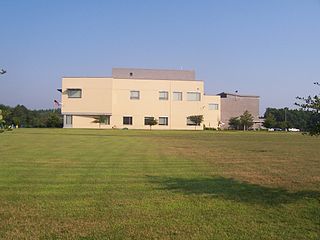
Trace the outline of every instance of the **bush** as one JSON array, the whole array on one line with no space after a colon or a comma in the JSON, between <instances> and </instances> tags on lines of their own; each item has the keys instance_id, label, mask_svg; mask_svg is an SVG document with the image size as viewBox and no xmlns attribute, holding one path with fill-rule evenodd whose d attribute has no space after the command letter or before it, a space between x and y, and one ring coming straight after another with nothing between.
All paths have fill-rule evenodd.
<instances>
[{"instance_id":1,"label":"bush","mask_svg":"<svg viewBox=\"0 0 320 240\"><path fill-rule=\"evenodd\" d=\"M204 127L204 130L212 131L216 131L217 129L213 127Z\"/></svg>"}]
</instances>

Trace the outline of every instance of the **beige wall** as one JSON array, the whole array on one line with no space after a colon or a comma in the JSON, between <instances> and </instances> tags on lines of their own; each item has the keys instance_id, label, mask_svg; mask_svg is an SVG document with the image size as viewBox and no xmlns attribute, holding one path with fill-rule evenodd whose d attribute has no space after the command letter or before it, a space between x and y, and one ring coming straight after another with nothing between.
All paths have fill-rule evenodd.
<instances>
[{"instance_id":1,"label":"beige wall","mask_svg":"<svg viewBox=\"0 0 320 240\"><path fill-rule=\"evenodd\" d=\"M204 117L204 120L203 125L204 123L206 127L212 127L217 128L221 119L221 107L220 96L210 95L205 95L204 98L204 109L203 113ZM216 110L210 110L209 108L209 104L212 103L218 104L218 109Z\"/></svg>"},{"instance_id":2,"label":"beige wall","mask_svg":"<svg viewBox=\"0 0 320 240\"><path fill-rule=\"evenodd\" d=\"M100 124L95 122L95 118L92 116L82 116L74 115L73 118L73 128L107 128L111 128L110 125Z\"/></svg>"},{"instance_id":3,"label":"beige wall","mask_svg":"<svg viewBox=\"0 0 320 240\"><path fill-rule=\"evenodd\" d=\"M99 128L99 124L93 123L94 117L80 115L89 115L90 113L101 114L111 113L110 125L100 125L100 128L112 128L110 127L122 128L126 127L132 129L149 129L149 126L144 126L144 117L154 117L157 119L160 117L168 117L168 126L155 125L152 129L195 129L195 126L187 126L186 122L186 118L191 115L204 115L204 125L217 128L220 117L220 96L207 96L203 94L204 90L204 85L203 81L187 80L163 80L131 79L99 78L63 78L62 91L65 92L67 88L82 88L82 99L69 99L66 93L62 94L62 114L74 113L72 127L77 128ZM201 101L187 101L187 92L197 92L201 93ZM182 101L173 101L172 95L174 91L183 92L183 97ZM135 90L140 91L140 99L136 100L130 99L130 90ZM123 116L133 116L133 125L123 125ZM159 100L159 91L167 91L169 94L169 100ZM208 103L215 103L219 104L219 110L208 110ZM202 129L202 127L197 127L197 129Z\"/></svg>"},{"instance_id":4,"label":"beige wall","mask_svg":"<svg viewBox=\"0 0 320 240\"><path fill-rule=\"evenodd\" d=\"M114 79L113 98L114 106L112 116L112 121L116 126L121 128L126 127L131 128L146 129L150 127L144 125L144 117L154 117L158 119L160 117L168 117L168 126L163 126L159 125L152 127L155 129L189 129L194 127L186 125L186 117L192 115L201 114L201 102L195 101L186 101L187 92L198 92L203 93L203 81L181 81L159 80L140 80L136 79L132 80L124 79ZM122 116L132 116L134 124L132 126L122 125ZM140 100L130 100L130 90L140 90ZM183 101L173 101L172 96L174 91L178 91L183 93ZM159 91L167 91L169 94L169 100L159 100ZM120 125L116 125L117 122Z\"/></svg>"},{"instance_id":5,"label":"beige wall","mask_svg":"<svg viewBox=\"0 0 320 240\"><path fill-rule=\"evenodd\" d=\"M112 113L112 78L63 78L62 85L62 112L65 113ZM69 99L67 93L67 88L77 88L82 89L82 97Z\"/></svg>"}]
</instances>

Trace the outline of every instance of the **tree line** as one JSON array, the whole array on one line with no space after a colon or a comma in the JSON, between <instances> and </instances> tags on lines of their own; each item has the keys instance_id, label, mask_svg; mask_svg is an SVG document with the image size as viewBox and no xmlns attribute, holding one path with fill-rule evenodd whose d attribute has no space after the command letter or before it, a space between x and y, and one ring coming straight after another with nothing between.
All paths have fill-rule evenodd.
<instances>
[{"instance_id":1,"label":"tree line","mask_svg":"<svg viewBox=\"0 0 320 240\"><path fill-rule=\"evenodd\" d=\"M17 127L36 128L59 128L63 126L63 118L61 114L61 110L59 109L31 110L27 108L23 105L18 105L14 107L7 106L0 103L1 117L2 118L1 123L2 127L14 127L19 126Z\"/></svg>"},{"instance_id":2,"label":"tree line","mask_svg":"<svg viewBox=\"0 0 320 240\"><path fill-rule=\"evenodd\" d=\"M265 113L264 116L265 120L263 125L267 128L279 128L283 129L292 128L297 128L303 131L308 131L312 126L312 119L314 115L312 111L306 111L302 109L294 109L282 108L278 109L274 108L267 108Z\"/></svg>"},{"instance_id":3,"label":"tree line","mask_svg":"<svg viewBox=\"0 0 320 240\"><path fill-rule=\"evenodd\" d=\"M283 130L291 128L296 128L306 132L310 132L314 127L316 123L320 121L319 114L312 112L314 111L309 111L301 109L297 109L279 108L281 109L273 108L267 108L264 114L264 121L263 126L266 128L278 128ZM229 119L229 128L235 130L243 130L250 129L253 125L253 116L246 110L241 116L237 117L233 117Z\"/></svg>"}]
</instances>

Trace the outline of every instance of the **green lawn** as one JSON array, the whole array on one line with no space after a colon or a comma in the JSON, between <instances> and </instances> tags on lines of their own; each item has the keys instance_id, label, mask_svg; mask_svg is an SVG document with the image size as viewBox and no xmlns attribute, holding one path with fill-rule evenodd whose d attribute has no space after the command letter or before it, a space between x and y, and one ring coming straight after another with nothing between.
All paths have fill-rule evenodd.
<instances>
[{"instance_id":1,"label":"green lawn","mask_svg":"<svg viewBox=\"0 0 320 240\"><path fill-rule=\"evenodd\" d=\"M320 138L295 133L239 132L149 131L51 129L19 129L0 134L0 239L238 239L320 239Z\"/></svg>"}]
</instances>

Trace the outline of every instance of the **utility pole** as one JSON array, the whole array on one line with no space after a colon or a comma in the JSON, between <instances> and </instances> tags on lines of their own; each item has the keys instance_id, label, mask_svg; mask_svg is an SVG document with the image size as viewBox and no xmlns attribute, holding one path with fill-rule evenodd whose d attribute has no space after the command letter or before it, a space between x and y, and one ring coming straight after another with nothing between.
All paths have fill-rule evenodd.
<instances>
[{"instance_id":1,"label":"utility pole","mask_svg":"<svg viewBox=\"0 0 320 240\"><path fill-rule=\"evenodd\" d=\"M287 131L287 107L285 107L284 109L285 113L284 111L285 115L285 122L286 126L285 124L286 128L285 131Z\"/></svg>"}]
</instances>

